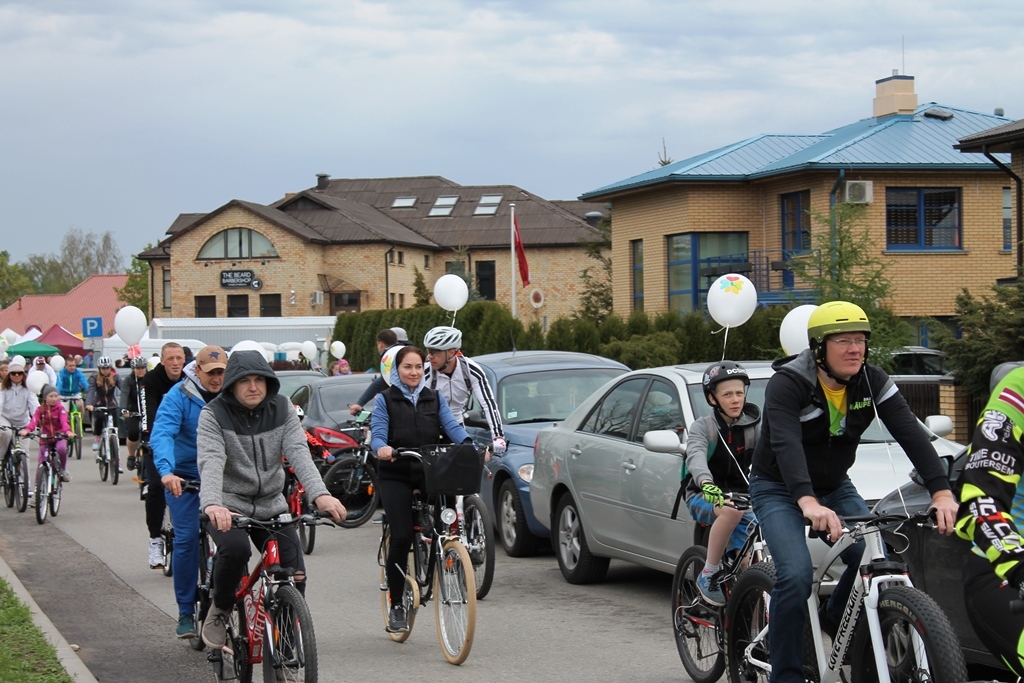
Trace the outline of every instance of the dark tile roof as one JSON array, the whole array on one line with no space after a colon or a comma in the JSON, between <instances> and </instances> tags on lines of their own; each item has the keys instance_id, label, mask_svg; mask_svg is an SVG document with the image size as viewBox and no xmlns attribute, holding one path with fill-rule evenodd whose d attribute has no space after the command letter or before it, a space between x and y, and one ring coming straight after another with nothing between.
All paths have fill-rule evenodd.
<instances>
[{"instance_id":1,"label":"dark tile roof","mask_svg":"<svg viewBox=\"0 0 1024 683\"><path fill-rule=\"evenodd\" d=\"M1015 149L1024 148L1024 119L1023 119L960 138L954 147L962 152L982 152L987 150L992 153L1010 152Z\"/></svg>"},{"instance_id":2,"label":"dark tile roof","mask_svg":"<svg viewBox=\"0 0 1024 683\"><path fill-rule=\"evenodd\" d=\"M298 194L279 204L276 210L291 216L316 231L328 242L339 243L391 242L415 246L434 247L439 246L373 207L345 198L332 196L318 192L307 191Z\"/></svg>"}]
</instances>

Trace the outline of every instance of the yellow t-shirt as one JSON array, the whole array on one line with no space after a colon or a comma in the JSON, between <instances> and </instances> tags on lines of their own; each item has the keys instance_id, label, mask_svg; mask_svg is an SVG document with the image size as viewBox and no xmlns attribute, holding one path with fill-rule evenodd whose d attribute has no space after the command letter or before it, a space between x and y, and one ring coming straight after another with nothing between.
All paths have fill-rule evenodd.
<instances>
[{"instance_id":1,"label":"yellow t-shirt","mask_svg":"<svg viewBox=\"0 0 1024 683\"><path fill-rule=\"evenodd\" d=\"M829 405L830 417L830 433L834 436L842 435L845 431L845 423L847 402L846 397L846 387L844 386L837 390L833 390L826 386L819 378L819 383L823 390Z\"/></svg>"}]
</instances>

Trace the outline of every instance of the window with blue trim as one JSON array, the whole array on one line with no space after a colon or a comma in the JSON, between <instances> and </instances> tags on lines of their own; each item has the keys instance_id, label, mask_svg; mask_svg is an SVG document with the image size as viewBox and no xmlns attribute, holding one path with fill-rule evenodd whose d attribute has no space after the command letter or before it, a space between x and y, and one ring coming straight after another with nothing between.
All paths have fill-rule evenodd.
<instances>
[{"instance_id":1,"label":"window with blue trim","mask_svg":"<svg viewBox=\"0 0 1024 683\"><path fill-rule=\"evenodd\" d=\"M1002 190L1003 202L1002 200L1003 216L1003 250L1013 250L1014 246L1012 211L1012 196L1010 187L1004 187Z\"/></svg>"},{"instance_id":2,"label":"window with blue trim","mask_svg":"<svg viewBox=\"0 0 1024 683\"><path fill-rule=\"evenodd\" d=\"M957 188L886 188L886 247L892 250L957 250L962 249L961 232L961 190Z\"/></svg>"},{"instance_id":3,"label":"window with blue trim","mask_svg":"<svg viewBox=\"0 0 1024 683\"><path fill-rule=\"evenodd\" d=\"M669 310L683 315L696 310L705 310L708 287L725 271L749 269L748 232L731 232L727 233L693 233L667 236L668 284ZM702 271L716 274L700 275Z\"/></svg>"},{"instance_id":4,"label":"window with blue trim","mask_svg":"<svg viewBox=\"0 0 1024 683\"><path fill-rule=\"evenodd\" d=\"M643 240L634 240L630 242L631 250L632 272L632 292L633 310L644 311L644 290L643 271L644 267L643 256Z\"/></svg>"}]
</instances>

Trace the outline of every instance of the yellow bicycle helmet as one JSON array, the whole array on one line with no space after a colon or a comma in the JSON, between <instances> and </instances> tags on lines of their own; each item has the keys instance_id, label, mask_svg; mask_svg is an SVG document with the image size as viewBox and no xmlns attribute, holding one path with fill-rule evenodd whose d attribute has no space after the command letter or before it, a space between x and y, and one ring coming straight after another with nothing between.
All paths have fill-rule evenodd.
<instances>
[{"instance_id":1,"label":"yellow bicycle helmet","mask_svg":"<svg viewBox=\"0 0 1024 683\"><path fill-rule=\"evenodd\" d=\"M828 336L841 333L862 332L870 339L871 329L868 317L860 306L846 301L830 301L819 306L811 314L808 320L808 341L816 363L827 375L840 384L845 385L850 381L835 375L826 360L824 341ZM863 357L866 362L870 345L865 348Z\"/></svg>"}]
</instances>

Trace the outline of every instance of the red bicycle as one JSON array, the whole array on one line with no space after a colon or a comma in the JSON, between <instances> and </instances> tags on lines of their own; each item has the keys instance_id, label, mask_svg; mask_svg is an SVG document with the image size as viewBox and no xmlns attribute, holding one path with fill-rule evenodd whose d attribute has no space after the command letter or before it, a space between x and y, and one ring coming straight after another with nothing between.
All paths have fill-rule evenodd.
<instances>
[{"instance_id":1,"label":"red bicycle","mask_svg":"<svg viewBox=\"0 0 1024 683\"><path fill-rule=\"evenodd\" d=\"M279 548L275 533L291 525L313 526L333 523L324 518L328 513L317 513L295 516L284 514L270 520L259 520L238 516L232 518L232 528L262 528L272 532L257 566L242 580L235 593L235 604L226 627L227 636L225 646L218 650L210 649L208 656L218 681L252 682L253 665L262 664L264 681L286 681L316 683L318 679L317 647L311 615L302 595L295 585L292 568L281 567ZM215 547L202 523L199 598L201 619L205 619L212 604L212 566ZM200 514L201 523L208 521L206 514Z\"/></svg>"},{"instance_id":2,"label":"red bicycle","mask_svg":"<svg viewBox=\"0 0 1024 683\"><path fill-rule=\"evenodd\" d=\"M305 489L290 466L286 466L286 483L284 492L289 509L290 514L297 518L305 514L316 512L316 507L306 500ZM298 528L302 551L307 555L312 553L315 545L316 537L316 527L303 524Z\"/></svg>"}]
</instances>

